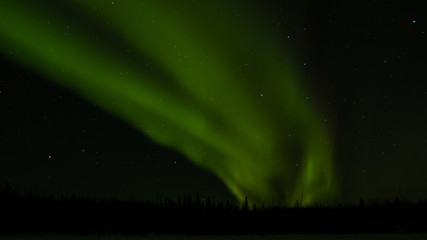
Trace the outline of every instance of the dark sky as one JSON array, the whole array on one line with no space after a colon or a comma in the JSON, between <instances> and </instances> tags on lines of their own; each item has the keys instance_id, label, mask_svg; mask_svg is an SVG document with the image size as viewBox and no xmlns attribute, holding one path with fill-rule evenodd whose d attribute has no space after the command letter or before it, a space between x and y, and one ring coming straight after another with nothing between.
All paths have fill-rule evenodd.
<instances>
[{"instance_id":1,"label":"dark sky","mask_svg":"<svg viewBox=\"0 0 427 240\"><path fill-rule=\"evenodd\" d=\"M2 80L1 107L2 111L1 166L1 180L15 184L23 188L37 186L39 190L55 193L76 194L95 196L154 200L157 192L161 196L170 195L174 196L186 193L192 194L196 192L218 194L222 197L228 196L223 184L210 174L196 167L179 154L153 143L133 127L103 111L70 91L52 84L33 72L2 59L2 65L8 79Z\"/></svg>"},{"instance_id":2,"label":"dark sky","mask_svg":"<svg viewBox=\"0 0 427 240\"><path fill-rule=\"evenodd\" d=\"M283 1L265 1L257 10L267 12L268 19L281 34L292 36L293 45L298 46L296 61L301 63L302 72L300 81L318 96L318 104L333 132L334 165L336 169L340 190L336 197L338 201L356 201L359 197L380 199L400 197L413 200L427 198L427 57L426 24L427 16L420 3L405 1L353 1L337 2L311 1L295 4ZM35 70L11 60L6 54L2 54L0 61L1 74L0 81L0 182L8 182L23 189L36 188L40 191L101 197L131 198L145 200L153 200L158 196L180 196L185 193L199 192L219 200L232 198L225 185L212 174L195 166L181 154L155 143L124 121L106 112L72 91L52 83L46 77Z\"/></svg>"}]
</instances>

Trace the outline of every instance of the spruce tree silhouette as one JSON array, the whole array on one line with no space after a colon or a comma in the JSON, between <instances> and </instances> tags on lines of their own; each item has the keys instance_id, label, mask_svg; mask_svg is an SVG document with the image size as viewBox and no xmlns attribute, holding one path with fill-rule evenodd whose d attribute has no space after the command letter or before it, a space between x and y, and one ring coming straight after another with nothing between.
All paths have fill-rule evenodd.
<instances>
[{"instance_id":1,"label":"spruce tree silhouette","mask_svg":"<svg viewBox=\"0 0 427 240\"><path fill-rule=\"evenodd\" d=\"M215 202L209 196L202 199L198 193L193 197L187 194L181 199L166 198L161 202L141 202L121 201L113 199L95 200L74 196L67 196L37 195L30 191L26 193L20 193L9 184L0 184L0 234L13 233L25 233L32 234L49 233L80 234L96 234L100 240L104 235L115 234L130 234L134 235L152 233L187 234L262 234L273 233L277 234L290 233L413 233L427 232L427 201L421 200L416 203L398 200L381 202L377 201L367 203L364 199L360 199L358 204L354 206L323 207L319 205L313 206L285 207L275 206L249 207L249 198L245 198L240 207L230 202Z\"/></svg>"}]
</instances>

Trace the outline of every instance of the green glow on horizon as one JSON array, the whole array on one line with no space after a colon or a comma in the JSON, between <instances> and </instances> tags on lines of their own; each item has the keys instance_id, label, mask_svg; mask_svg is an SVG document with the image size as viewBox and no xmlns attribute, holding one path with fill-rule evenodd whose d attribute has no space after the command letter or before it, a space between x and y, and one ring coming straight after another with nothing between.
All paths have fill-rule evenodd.
<instances>
[{"instance_id":1,"label":"green glow on horizon","mask_svg":"<svg viewBox=\"0 0 427 240\"><path fill-rule=\"evenodd\" d=\"M74 1L56 1L54 5L28 1L3 0L0 4L0 52L44 74L51 80L75 90L108 111L124 119L156 142L181 152L197 165L208 170L220 178L240 201L247 196L252 202L269 204L273 199L287 205L292 205L304 195L304 203L327 201L337 193L332 158L332 140L313 104L302 96L303 89L294 70L292 60L274 30L263 23L261 14L234 5L228 2L206 1L201 4L191 1L169 2L125 0L115 2L96 0Z\"/></svg>"}]
</instances>

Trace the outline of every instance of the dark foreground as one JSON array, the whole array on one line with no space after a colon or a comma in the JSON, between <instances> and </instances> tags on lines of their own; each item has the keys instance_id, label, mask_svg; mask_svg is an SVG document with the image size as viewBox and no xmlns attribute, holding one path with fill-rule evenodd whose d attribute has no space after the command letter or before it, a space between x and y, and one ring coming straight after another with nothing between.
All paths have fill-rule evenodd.
<instances>
[{"instance_id":1,"label":"dark foreground","mask_svg":"<svg viewBox=\"0 0 427 240\"><path fill-rule=\"evenodd\" d=\"M218 236L199 236L177 235L158 235L136 236L126 236L114 235L100 236L99 240L188 240L227 240L231 239L236 240L309 240L364 240L423 240L427 239L427 234L355 234L353 235L275 235L259 236L255 235L243 236L232 235ZM97 240L99 236L95 235L76 236L58 235L17 235L15 236L2 236L2 240L76 240Z\"/></svg>"},{"instance_id":2,"label":"dark foreground","mask_svg":"<svg viewBox=\"0 0 427 240\"><path fill-rule=\"evenodd\" d=\"M0 191L0 238L20 234L31 236L35 239L33 234L44 236L51 234L82 236L87 235L102 236L101 239L106 239L110 235L139 235L158 234L213 235L217 236L232 235L260 235L267 239L262 235L281 234L311 234L316 237L320 234L356 234L365 233L410 234L427 233L427 201L421 201L415 204L396 200L390 202L366 204L362 200L358 206L315 207L296 207L292 208L276 207L255 207L250 209L246 202L241 207L226 203L217 203L197 197L186 196L182 199L174 200L166 200L161 203L150 203L128 202L113 200L94 200L71 197L40 197L33 194L19 194L6 187L2 187ZM71 239L87 239L83 237ZM287 239L302 239L300 238L283 238Z\"/></svg>"}]
</instances>

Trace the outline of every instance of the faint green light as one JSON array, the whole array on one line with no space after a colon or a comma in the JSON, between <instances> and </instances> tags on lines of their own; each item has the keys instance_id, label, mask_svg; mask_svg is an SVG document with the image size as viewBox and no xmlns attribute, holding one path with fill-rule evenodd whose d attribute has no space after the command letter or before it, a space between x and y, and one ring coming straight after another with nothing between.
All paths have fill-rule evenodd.
<instances>
[{"instance_id":1,"label":"faint green light","mask_svg":"<svg viewBox=\"0 0 427 240\"><path fill-rule=\"evenodd\" d=\"M31 1L19 1L5 0L0 3L0 49L3 54L44 74L51 80L75 90L88 99L95 102L108 111L124 119L155 141L181 152L197 165L210 171L221 179L241 202L247 196L252 202L269 204L274 200L291 206L304 195L304 205L313 202L330 200L336 191L331 145L330 135L312 102L301 93L306 91L298 82L299 77L293 67L298 66L280 41L281 37L265 24L262 15L249 9L242 9L237 1L220 3L216 1L207 1L202 4L193 1L171 2L166 4L155 1L122 1L114 6L93 0L76 2L58 1L54 5L61 5L70 11L62 12L50 5L40 6ZM113 39L123 39L121 43L112 42L105 33ZM243 11L236 17L235 9Z\"/></svg>"}]
</instances>

